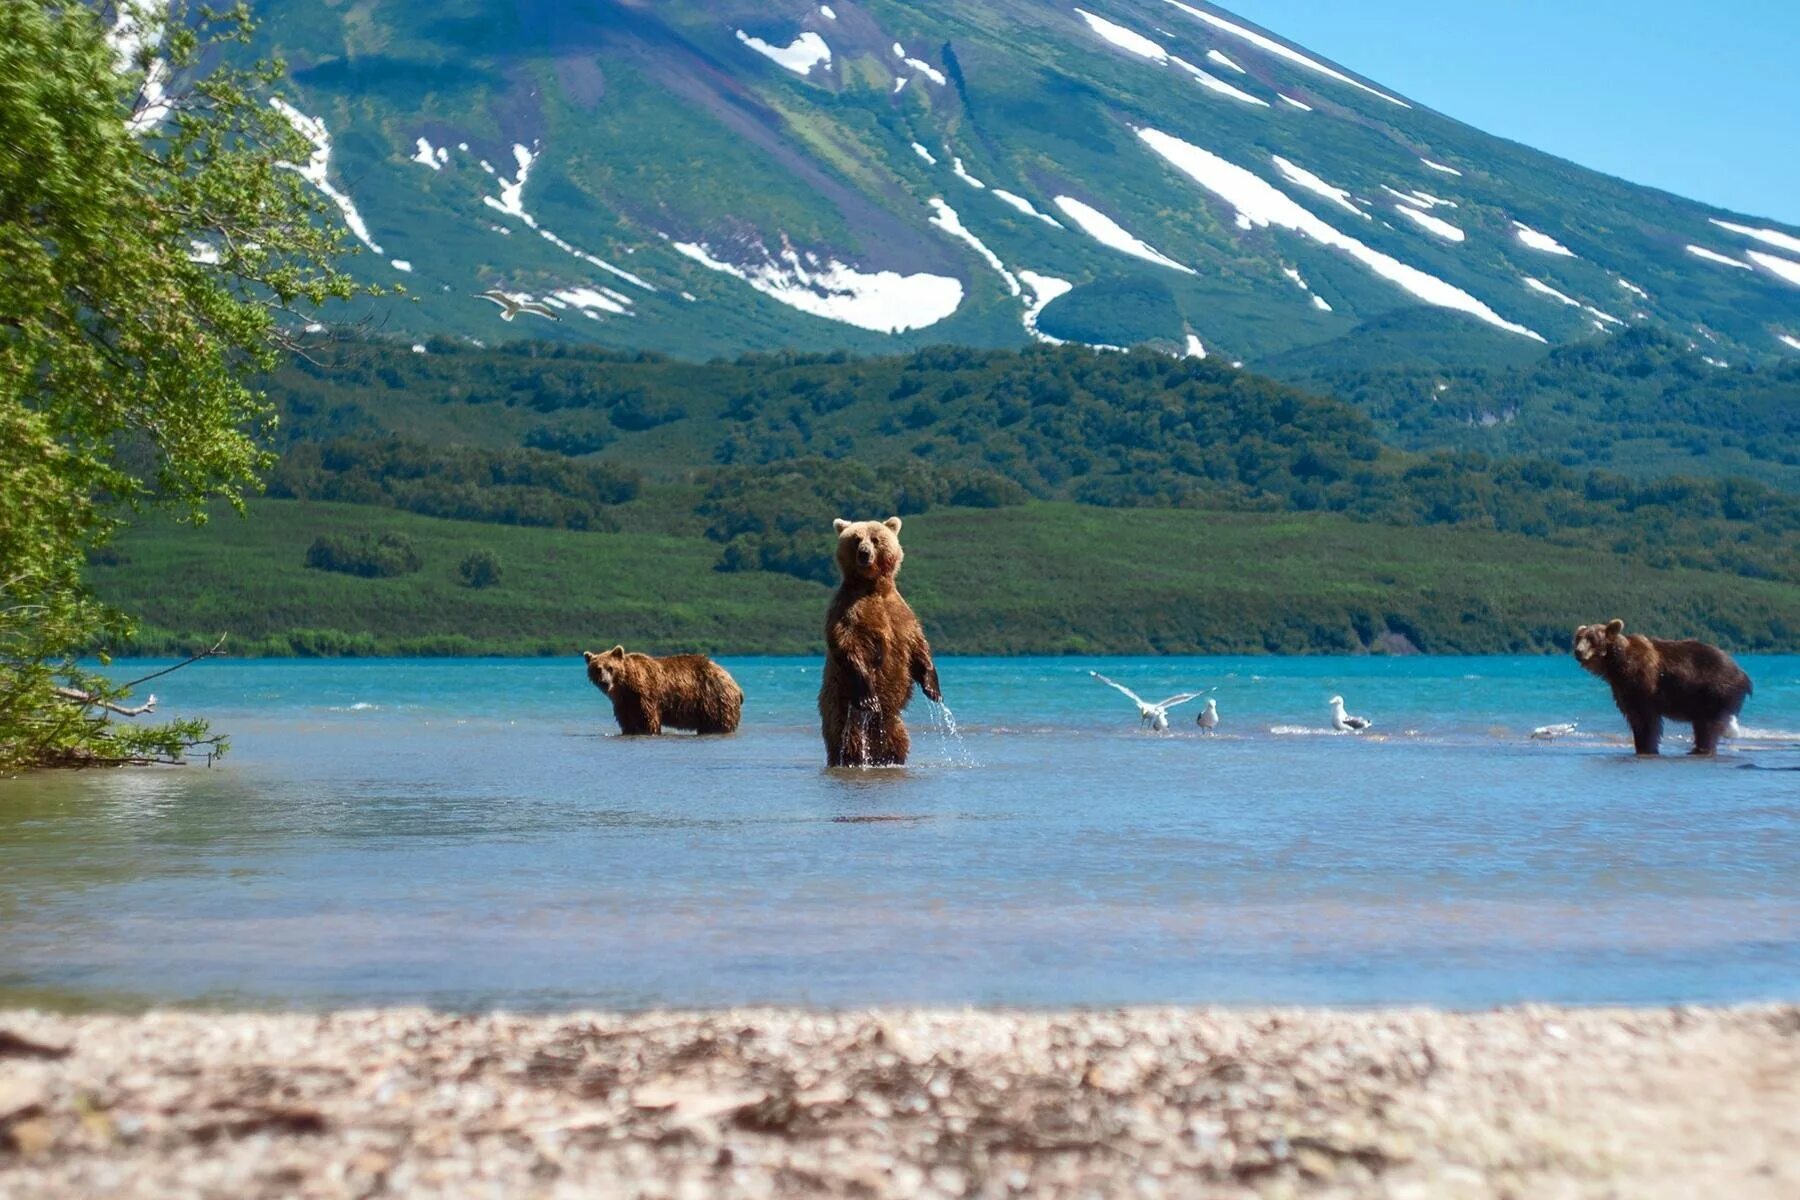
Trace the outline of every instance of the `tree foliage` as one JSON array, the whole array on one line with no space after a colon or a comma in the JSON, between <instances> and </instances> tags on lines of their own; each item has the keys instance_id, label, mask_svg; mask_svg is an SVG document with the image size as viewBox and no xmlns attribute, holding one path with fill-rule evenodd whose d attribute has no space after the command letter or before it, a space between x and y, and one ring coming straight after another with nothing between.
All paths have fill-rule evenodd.
<instances>
[{"instance_id":1,"label":"tree foliage","mask_svg":"<svg viewBox=\"0 0 1800 1200\"><path fill-rule=\"evenodd\" d=\"M200 522L211 498L239 507L266 465L271 409L245 378L272 365L282 344L279 311L354 294L354 282L331 264L344 236L320 220L323 204L284 163L305 161L311 148L265 100L281 69L275 64L236 66L214 48L250 37L246 11L15 0L0 6L0 377L0 766L173 758L208 735L192 722L149 730L108 720L118 690L77 663L125 634L126 619L93 602L81 583L85 555L104 545L126 513L148 504L169 505Z\"/></svg>"}]
</instances>

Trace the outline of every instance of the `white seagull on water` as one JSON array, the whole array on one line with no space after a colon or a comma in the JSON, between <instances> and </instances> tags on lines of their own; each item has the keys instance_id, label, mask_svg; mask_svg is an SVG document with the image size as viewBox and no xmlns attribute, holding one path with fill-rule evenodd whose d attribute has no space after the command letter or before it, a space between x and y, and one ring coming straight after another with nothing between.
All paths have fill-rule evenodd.
<instances>
[{"instance_id":1,"label":"white seagull on water","mask_svg":"<svg viewBox=\"0 0 1800 1200\"><path fill-rule=\"evenodd\" d=\"M1155 703L1146 702L1133 691L1097 672L1090 671L1091 676L1122 693L1136 705L1143 725L1160 732L1169 728L1168 710L1179 705L1197 698L1203 693L1196 692L1182 693Z\"/></svg>"},{"instance_id":2,"label":"white seagull on water","mask_svg":"<svg viewBox=\"0 0 1800 1200\"><path fill-rule=\"evenodd\" d=\"M1552 741L1560 737L1571 736L1577 732L1579 722L1547 725L1535 728L1529 736L1531 740Z\"/></svg>"},{"instance_id":3,"label":"white seagull on water","mask_svg":"<svg viewBox=\"0 0 1800 1200\"><path fill-rule=\"evenodd\" d=\"M1218 727L1219 717L1216 700L1209 698L1206 702L1204 709L1198 714L1196 722L1199 728L1209 735Z\"/></svg>"},{"instance_id":4,"label":"white seagull on water","mask_svg":"<svg viewBox=\"0 0 1800 1200\"><path fill-rule=\"evenodd\" d=\"M1359 733L1369 728L1373 722L1366 718L1347 714L1342 696L1333 696L1329 702L1332 712L1333 729L1338 733L1351 732Z\"/></svg>"},{"instance_id":5,"label":"white seagull on water","mask_svg":"<svg viewBox=\"0 0 1800 1200\"><path fill-rule=\"evenodd\" d=\"M521 313L540 316L553 320L560 320L559 316L552 308L525 295L516 296L497 289L488 289L476 297L488 300L501 308L501 320L509 322Z\"/></svg>"}]
</instances>

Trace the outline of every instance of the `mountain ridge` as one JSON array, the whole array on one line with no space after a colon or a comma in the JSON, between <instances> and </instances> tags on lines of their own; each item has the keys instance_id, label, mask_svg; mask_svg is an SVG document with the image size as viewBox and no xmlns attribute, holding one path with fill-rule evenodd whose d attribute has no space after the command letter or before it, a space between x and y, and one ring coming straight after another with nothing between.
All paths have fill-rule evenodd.
<instances>
[{"instance_id":1,"label":"mountain ridge","mask_svg":"<svg viewBox=\"0 0 1800 1200\"><path fill-rule=\"evenodd\" d=\"M932 343L1023 345L1098 282L1151 278L1171 291L1183 336L1148 329L1145 340L1251 362L1332 340L1422 302L1462 306L1509 338L1526 330L1559 344L1643 323L1718 346L1733 359L1767 360L1800 351L1800 237L1783 227L1616 179L1469 128L1214 7L1164 1L786 4L602 2L573 11L540 1L447 0L427 13L387 0L332 9L266 0L256 6L269 45L294 63L289 100L332 138L326 174L356 204L385 263L365 253L357 270L412 289L410 301L378 302L374 315L392 331L487 340L515 333L477 294L489 287L553 301L563 319L533 334L698 357L780 347L892 354Z\"/></svg>"}]
</instances>

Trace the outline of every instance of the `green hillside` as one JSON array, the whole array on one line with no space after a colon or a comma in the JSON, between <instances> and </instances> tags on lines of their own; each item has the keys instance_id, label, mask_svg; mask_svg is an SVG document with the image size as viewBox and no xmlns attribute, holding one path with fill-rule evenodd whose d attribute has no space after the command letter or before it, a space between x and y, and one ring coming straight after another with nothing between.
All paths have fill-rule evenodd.
<instances>
[{"instance_id":1,"label":"green hillside","mask_svg":"<svg viewBox=\"0 0 1800 1200\"><path fill-rule=\"evenodd\" d=\"M1461 529L1406 530L1326 515L1097 508L1063 503L1033 503L1004 509L937 509L906 519L904 587L942 653L1301 653L1412 646L1433 652L1530 652L1564 645L1575 623L1618 615L1666 633L1710 636L1741 650L1792 649L1800 640L1800 585L1649 568L1615 554L1551 547L1524 537ZM263 500L246 519L222 516L199 530L152 522L131 532L93 573L100 594L143 618L142 652L165 652L205 643L227 631L237 654L563 654L614 642L663 652L815 653L830 588L769 571L716 571L717 545L689 534L598 533L444 520L353 505ZM305 567L308 548L320 536L399 533L415 547L420 568L395 578L361 578ZM477 548L492 551L502 565L499 585L471 589L458 578L457 565ZM821 514L812 536L830 546L829 515Z\"/></svg>"}]
</instances>

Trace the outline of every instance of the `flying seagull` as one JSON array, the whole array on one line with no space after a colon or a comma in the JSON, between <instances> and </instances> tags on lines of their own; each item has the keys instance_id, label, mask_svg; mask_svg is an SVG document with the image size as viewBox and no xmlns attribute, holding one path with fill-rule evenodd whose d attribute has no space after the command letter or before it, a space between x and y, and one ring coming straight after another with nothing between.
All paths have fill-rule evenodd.
<instances>
[{"instance_id":1,"label":"flying seagull","mask_svg":"<svg viewBox=\"0 0 1800 1200\"><path fill-rule=\"evenodd\" d=\"M531 299L527 296L516 296L497 289L488 289L477 296L494 303L502 309L501 320L509 322L521 313L540 316L553 320L561 320L556 312L545 304Z\"/></svg>"},{"instance_id":2,"label":"flying seagull","mask_svg":"<svg viewBox=\"0 0 1800 1200\"><path fill-rule=\"evenodd\" d=\"M1219 717L1216 699L1208 698L1202 711L1197 715L1196 725L1206 733L1210 734L1216 729L1219 723Z\"/></svg>"},{"instance_id":3,"label":"flying seagull","mask_svg":"<svg viewBox=\"0 0 1800 1200\"><path fill-rule=\"evenodd\" d=\"M1366 718L1347 714L1342 696L1333 696L1329 702L1332 712L1333 729L1337 732L1354 732L1359 733L1369 728L1373 722Z\"/></svg>"},{"instance_id":4,"label":"flying seagull","mask_svg":"<svg viewBox=\"0 0 1800 1200\"><path fill-rule=\"evenodd\" d=\"M1155 703L1146 702L1133 691L1097 672L1090 671L1091 676L1122 693L1136 705L1139 711L1142 724L1157 731L1163 731L1169 727L1168 710L1197 698L1202 692L1182 693Z\"/></svg>"},{"instance_id":5,"label":"flying seagull","mask_svg":"<svg viewBox=\"0 0 1800 1200\"><path fill-rule=\"evenodd\" d=\"M1577 732L1579 722L1547 725L1535 728L1529 735L1531 740L1553 741L1557 738L1573 735Z\"/></svg>"}]
</instances>

